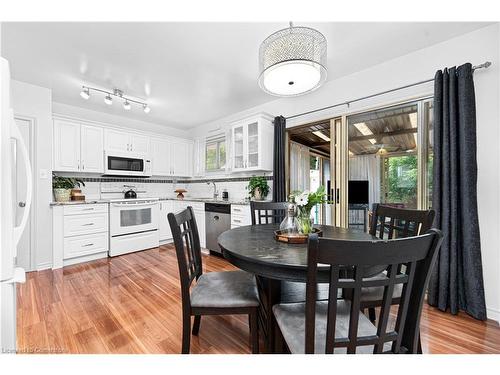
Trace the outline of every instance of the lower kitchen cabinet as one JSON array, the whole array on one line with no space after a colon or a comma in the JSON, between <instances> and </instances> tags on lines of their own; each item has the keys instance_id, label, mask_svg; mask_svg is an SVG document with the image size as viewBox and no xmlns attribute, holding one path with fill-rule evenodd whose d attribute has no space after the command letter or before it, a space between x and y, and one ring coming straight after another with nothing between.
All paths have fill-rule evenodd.
<instances>
[{"instance_id":1,"label":"lower kitchen cabinet","mask_svg":"<svg viewBox=\"0 0 500 375\"><path fill-rule=\"evenodd\" d=\"M167 216L169 212L174 212L174 202L171 200L161 200L160 203L160 208L159 231L159 238L161 242L172 240L172 234L168 220Z\"/></svg>"},{"instance_id":2,"label":"lower kitchen cabinet","mask_svg":"<svg viewBox=\"0 0 500 375\"><path fill-rule=\"evenodd\" d=\"M97 259L107 257L109 249L109 227L108 223L109 213L109 208L108 204L84 204L78 205L53 206L53 269L65 266Z\"/></svg>"},{"instance_id":3,"label":"lower kitchen cabinet","mask_svg":"<svg viewBox=\"0 0 500 375\"><path fill-rule=\"evenodd\" d=\"M251 225L251 218L250 205L239 205L231 204L231 229L236 228L242 226Z\"/></svg>"},{"instance_id":4,"label":"lower kitchen cabinet","mask_svg":"<svg viewBox=\"0 0 500 375\"><path fill-rule=\"evenodd\" d=\"M173 207L175 213L185 209L189 206L192 206L194 212L199 234L200 242L200 246L204 249L206 245L205 208L205 203L196 201L175 200L171 202L175 203Z\"/></svg>"}]
</instances>

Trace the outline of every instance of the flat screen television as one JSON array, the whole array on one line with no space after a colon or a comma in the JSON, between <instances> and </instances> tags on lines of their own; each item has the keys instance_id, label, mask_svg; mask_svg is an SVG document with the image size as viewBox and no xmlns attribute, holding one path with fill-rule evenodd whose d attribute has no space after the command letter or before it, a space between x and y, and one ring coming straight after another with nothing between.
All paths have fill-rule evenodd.
<instances>
[{"instance_id":1,"label":"flat screen television","mask_svg":"<svg viewBox=\"0 0 500 375\"><path fill-rule=\"evenodd\" d=\"M369 181L365 180L350 180L348 183L348 204L369 204Z\"/></svg>"}]
</instances>

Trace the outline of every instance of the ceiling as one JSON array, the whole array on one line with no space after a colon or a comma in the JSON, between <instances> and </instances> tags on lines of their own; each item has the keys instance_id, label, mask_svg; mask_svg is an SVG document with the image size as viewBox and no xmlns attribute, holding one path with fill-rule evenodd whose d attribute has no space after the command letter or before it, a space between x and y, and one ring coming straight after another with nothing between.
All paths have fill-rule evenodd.
<instances>
[{"instance_id":1,"label":"ceiling","mask_svg":"<svg viewBox=\"0 0 500 375\"><path fill-rule=\"evenodd\" d=\"M190 128L275 99L261 90L258 85L258 49L261 42L272 32L287 26L286 22L276 23L52 23L10 23L2 22L2 55L10 61L12 78L52 89L53 101L184 129ZM456 23L306 23L324 33L328 42L328 81L343 76L485 26L486 23ZM139 107L133 106L131 111L125 113L118 103L106 107L102 95L94 95L87 101L81 100L79 93L82 84L110 90L115 87L122 89L128 96L145 100L150 104L151 112L145 115ZM296 21L295 25L306 25Z\"/></svg>"}]
</instances>

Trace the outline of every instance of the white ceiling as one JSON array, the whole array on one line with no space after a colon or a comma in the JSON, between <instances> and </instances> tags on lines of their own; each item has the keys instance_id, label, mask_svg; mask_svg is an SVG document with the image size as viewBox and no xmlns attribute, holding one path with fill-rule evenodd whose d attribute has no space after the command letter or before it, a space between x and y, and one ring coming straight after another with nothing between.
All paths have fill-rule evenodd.
<instances>
[{"instance_id":1,"label":"white ceiling","mask_svg":"<svg viewBox=\"0 0 500 375\"><path fill-rule=\"evenodd\" d=\"M278 23L7 23L2 24L2 55L10 61L13 78L53 89L53 101L180 128L188 128L276 99L260 90L257 83L258 73L258 51L260 43L272 32L287 26L286 22ZM306 23L322 32L328 40L328 81L340 77L485 26L488 23ZM102 95L95 95L85 102L79 95L82 84L105 89L120 88L130 97L142 98L150 104L151 112L146 115L137 105L126 113L116 101L112 107L105 106ZM295 25L305 25L297 21Z\"/></svg>"}]
</instances>

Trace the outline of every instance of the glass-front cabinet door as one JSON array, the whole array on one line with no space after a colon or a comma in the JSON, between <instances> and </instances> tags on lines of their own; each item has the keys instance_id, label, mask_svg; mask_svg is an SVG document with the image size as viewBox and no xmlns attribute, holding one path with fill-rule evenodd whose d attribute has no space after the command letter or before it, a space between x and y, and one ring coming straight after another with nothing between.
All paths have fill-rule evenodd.
<instances>
[{"instance_id":1,"label":"glass-front cabinet door","mask_svg":"<svg viewBox=\"0 0 500 375\"><path fill-rule=\"evenodd\" d=\"M244 148L245 129L244 125L241 125L233 127L233 132L232 136L233 142L233 170L241 170L245 168L245 146Z\"/></svg>"},{"instance_id":2,"label":"glass-front cabinet door","mask_svg":"<svg viewBox=\"0 0 500 375\"><path fill-rule=\"evenodd\" d=\"M247 156L246 154L247 162L247 168L254 168L258 167L259 163L259 129L258 122L253 122L247 125Z\"/></svg>"},{"instance_id":3,"label":"glass-front cabinet door","mask_svg":"<svg viewBox=\"0 0 500 375\"><path fill-rule=\"evenodd\" d=\"M232 166L232 171L268 171L272 170L273 154L273 134L274 130L272 116L260 114L233 123L231 127L231 133L232 139L231 144L232 148L231 152Z\"/></svg>"}]
</instances>

